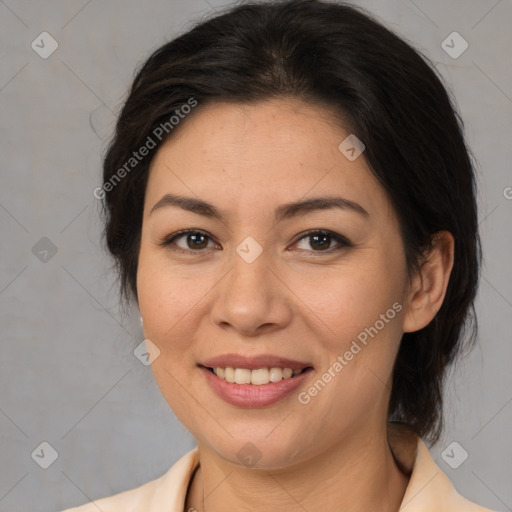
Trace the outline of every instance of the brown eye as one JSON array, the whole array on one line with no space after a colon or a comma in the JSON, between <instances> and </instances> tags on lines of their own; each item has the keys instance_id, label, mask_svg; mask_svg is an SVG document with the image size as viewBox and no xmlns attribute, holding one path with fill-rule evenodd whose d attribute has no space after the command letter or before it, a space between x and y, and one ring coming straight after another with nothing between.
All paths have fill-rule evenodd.
<instances>
[{"instance_id":1,"label":"brown eye","mask_svg":"<svg viewBox=\"0 0 512 512\"><path fill-rule=\"evenodd\" d=\"M311 231L302 236L297 243L301 242L302 240L306 240L308 245L314 250L311 252L332 252L352 245L345 237L329 231L321 230ZM334 247L330 246L333 241L337 243ZM311 250L306 247L300 250Z\"/></svg>"},{"instance_id":2,"label":"brown eye","mask_svg":"<svg viewBox=\"0 0 512 512\"><path fill-rule=\"evenodd\" d=\"M325 249L329 249L331 241L331 237L329 235L325 234L321 234L317 235L309 235L310 243L313 248L318 248L322 250Z\"/></svg>"},{"instance_id":3,"label":"brown eye","mask_svg":"<svg viewBox=\"0 0 512 512\"><path fill-rule=\"evenodd\" d=\"M211 248L208 244L213 238L206 233L198 230L183 230L166 238L160 245L167 247L173 251L187 253L202 252L206 249ZM352 245L349 240L342 236L330 231L322 230L306 232L296 243L297 244L305 240L308 247L299 248L303 250L316 253L330 253Z\"/></svg>"},{"instance_id":4,"label":"brown eye","mask_svg":"<svg viewBox=\"0 0 512 512\"><path fill-rule=\"evenodd\" d=\"M205 245L205 239L206 241L207 237L201 233L197 233L199 234L190 234L184 235L188 246L188 248L197 249L202 249L206 247L207 245L207 241Z\"/></svg>"},{"instance_id":5,"label":"brown eye","mask_svg":"<svg viewBox=\"0 0 512 512\"><path fill-rule=\"evenodd\" d=\"M202 231L194 230L183 230L166 238L160 245L170 248L179 252L199 252L208 247L208 242L211 241L211 237ZM176 241L180 241L182 240L181 245Z\"/></svg>"}]
</instances>

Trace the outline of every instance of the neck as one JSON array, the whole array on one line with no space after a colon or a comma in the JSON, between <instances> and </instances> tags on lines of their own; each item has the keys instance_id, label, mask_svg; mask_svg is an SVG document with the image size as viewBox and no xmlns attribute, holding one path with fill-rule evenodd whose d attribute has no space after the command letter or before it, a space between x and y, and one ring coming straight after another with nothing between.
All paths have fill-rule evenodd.
<instances>
[{"instance_id":1,"label":"neck","mask_svg":"<svg viewBox=\"0 0 512 512\"><path fill-rule=\"evenodd\" d=\"M357 512L376 510L383 512L396 512L399 508L408 483L408 477L402 473L395 463L386 435L386 429L379 432L359 432L304 463L278 470L266 470L242 467L226 461L199 443L199 466L192 480L187 497L185 511L192 509L198 512L220 510L238 510L242 512L257 510L311 510Z\"/></svg>"}]
</instances>

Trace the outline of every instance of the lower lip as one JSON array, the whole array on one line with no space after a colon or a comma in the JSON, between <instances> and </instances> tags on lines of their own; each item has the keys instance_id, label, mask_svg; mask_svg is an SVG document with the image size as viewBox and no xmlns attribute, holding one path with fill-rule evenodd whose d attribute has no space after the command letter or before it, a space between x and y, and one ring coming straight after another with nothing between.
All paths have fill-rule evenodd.
<instances>
[{"instance_id":1,"label":"lower lip","mask_svg":"<svg viewBox=\"0 0 512 512\"><path fill-rule=\"evenodd\" d=\"M252 408L264 407L276 403L291 393L305 382L309 375L311 368L294 377L271 383L262 385L242 384L230 383L218 377L205 367L199 367L205 376L207 381L217 395L229 404L239 407Z\"/></svg>"}]
</instances>

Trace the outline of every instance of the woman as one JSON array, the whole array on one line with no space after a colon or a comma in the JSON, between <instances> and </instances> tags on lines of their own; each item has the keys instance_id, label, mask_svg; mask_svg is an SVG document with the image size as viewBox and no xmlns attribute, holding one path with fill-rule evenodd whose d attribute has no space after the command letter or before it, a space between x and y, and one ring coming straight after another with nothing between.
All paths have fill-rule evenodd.
<instances>
[{"instance_id":1,"label":"woman","mask_svg":"<svg viewBox=\"0 0 512 512\"><path fill-rule=\"evenodd\" d=\"M95 192L104 200L108 248L119 267L124 297L136 299L143 323L148 359L165 400L197 440L197 447L175 463L163 477L131 490L73 509L82 511L342 510L485 511L459 495L434 463L422 439L435 443L442 429L442 376L465 342L474 339L474 301L480 268L474 173L465 143L462 125L440 80L426 60L402 40L357 8L314 0L244 4L195 27L156 51L137 73L104 162L104 185ZM464 340L465 327L473 326L472 336Z\"/></svg>"}]
</instances>

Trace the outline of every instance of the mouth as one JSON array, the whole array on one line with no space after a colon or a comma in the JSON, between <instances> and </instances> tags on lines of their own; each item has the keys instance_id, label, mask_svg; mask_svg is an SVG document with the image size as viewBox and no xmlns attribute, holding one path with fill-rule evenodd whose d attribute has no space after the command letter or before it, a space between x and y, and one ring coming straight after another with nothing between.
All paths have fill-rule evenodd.
<instances>
[{"instance_id":1,"label":"mouth","mask_svg":"<svg viewBox=\"0 0 512 512\"><path fill-rule=\"evenodd\" d=\"M264 355L248 357L235 354L228 354L212 358L197 365L198 369L202 372L209 387L219 397L231 405L244 408L260 408L270 406L288 397L296 390L302 386L306 386L314 369L310 364L276 356Z\"/></svg>"}]
</instances>

